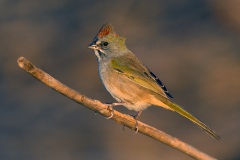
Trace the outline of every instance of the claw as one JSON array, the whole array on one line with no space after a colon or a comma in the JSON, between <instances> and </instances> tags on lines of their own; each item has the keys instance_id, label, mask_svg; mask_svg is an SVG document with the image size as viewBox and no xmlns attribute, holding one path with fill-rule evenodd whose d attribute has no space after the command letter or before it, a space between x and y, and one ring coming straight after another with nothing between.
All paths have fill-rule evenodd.
<instances>
[{"instance_id":1,"label":"claw","mask_svg":"<svg viewBox=\"0 0 240 160\"><path fill-rule=\"evenodd\" d=\"M107 116L106 119L109 119L113 117L114 113L113 106L121 105L124 103L122 102L117 102L115 103L107 103L108 106L107 109L108 110L112 113L111 114L108 118Z\"/></svg>"},{"instance_id":2,"label":"claw","mask_svg":"<svg viewBox=\"0 0 240 160\"><path fill-rule=\"evenodd\" d=\"M138 121L136 119L135 130L135 134L139 133L138 132Z\"/></svg>"},{"instance_id":3,"label":"claw","mask_svg":"<svg viewBox=\"0 0 240 160\"><path fill-rule=\"evenodd\" d=\"M109 105L107 109L108 110L112 113L111 114L108 118L107 116L106 119L109 119L113 117L114 113L114 111L112 105Z\"/></svg>"}]
</instances>

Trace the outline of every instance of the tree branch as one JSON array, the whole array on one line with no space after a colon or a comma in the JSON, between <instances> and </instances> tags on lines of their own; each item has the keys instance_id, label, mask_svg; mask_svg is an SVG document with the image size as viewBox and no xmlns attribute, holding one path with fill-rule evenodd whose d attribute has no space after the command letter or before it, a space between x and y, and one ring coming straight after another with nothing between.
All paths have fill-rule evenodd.
<instances>
[{"instance_id":1,"label":"tree branch","mask_svg":"<svg viewBox=\"0 0 240 160\"><path fill-rule=\"evenodd\" d=\"M65 85L51 76L40 69L38 68L26 59L24 57L20 57L17 62L20 67L37 79L43 83L48 86L67 97L93 111L98 113L108 118L111 114L107 108L107 105L104 104L97 100L94 100L85 96L74 90ZM216 159L200 151L192 146L185 143L176 138L169 135L155 128L143 123L139 121L138 124L138 132L146 135L161 142L170 146L190 156L195 159L202 160L216 160ZM131 116L124 114L121 113L115 110L114 109L114 114L112 118L111 119L129 128L134 129L135 127L135 119Z\"/></svg>"}]
</instances>

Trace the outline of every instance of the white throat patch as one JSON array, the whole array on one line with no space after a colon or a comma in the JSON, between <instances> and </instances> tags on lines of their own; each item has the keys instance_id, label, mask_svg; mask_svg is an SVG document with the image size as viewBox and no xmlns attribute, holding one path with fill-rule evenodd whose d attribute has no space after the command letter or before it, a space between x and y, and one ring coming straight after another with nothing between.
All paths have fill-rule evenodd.
<instances>
[{"instance_id":1,"label":"white throat patch","mask_svg":"<svg viewBox=\"0 0 240 160\"><path fill-rule=\"evenodd\" d=\"M94 50L96 57L97 55L98 60L101 60L104 53L105 52L100 51L102 50L95 50L97 49Z\"/></svg>"}]
</instances>

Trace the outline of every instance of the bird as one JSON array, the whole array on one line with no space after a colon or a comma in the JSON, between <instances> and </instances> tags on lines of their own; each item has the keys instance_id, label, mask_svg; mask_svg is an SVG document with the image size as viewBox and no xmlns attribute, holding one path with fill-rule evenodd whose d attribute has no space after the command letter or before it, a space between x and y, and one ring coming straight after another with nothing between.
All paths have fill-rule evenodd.
<instances>
[{"instance_id":1,"label":"bird","mask_svg":"<svg viewBox=\"0 0 240 160\"><path fill-rule=\"evenodd\" d=\"M97 57L98 65L98 72L101 80L106 89L112 96L117 102L110 104L109 106L123 105L130 110L136 111L138 113L134 117L136 121L135 129L138 130L138 125L137 121L143 110L144 110L150 106L159 106L164 108L178 113L191 121L196 124L214 138L220 140L220 136L208 126L188 112L184 108L177 104L172 101L173 96L169 92L167 88L158 77L145 66L127 47L125 43L125 38L120 36L115 33L113 26L109 23L103 25L93 40L88 46L88 48L92 49Z\"/></svg>"}]
</instances>

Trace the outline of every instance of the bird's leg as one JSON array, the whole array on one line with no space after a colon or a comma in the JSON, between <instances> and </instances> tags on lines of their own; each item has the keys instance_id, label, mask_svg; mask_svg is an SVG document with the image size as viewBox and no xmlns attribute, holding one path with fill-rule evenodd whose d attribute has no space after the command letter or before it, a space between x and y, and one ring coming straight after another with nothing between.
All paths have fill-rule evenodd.
<instances>
[{"instance_id":1,"label":"bird's leg","mask_svg":"<svg viewBox=\"0 0 240 160\"><path fill-rule=\"evenodd\" d=\"M117 106L125 104L122 102L116 102L114 103L105 103L108 105L107 110L109 110L111 113L111 115L105 119L109 119L113 117L114 113L113 106Z\"/></svg>"},{"instance_id":2,"label":"bird's leg","mask_svg":"<svg viewBox=\"0 0 240 160\"><path fill-rule=\"evenodd\" d=\"M143 111L138 111L136 115L134 116L133 116L136 121L135 128L135 133L139 132L138 131L138 119L140 116L142 112Z\"/></svg>"}]
</instances>

